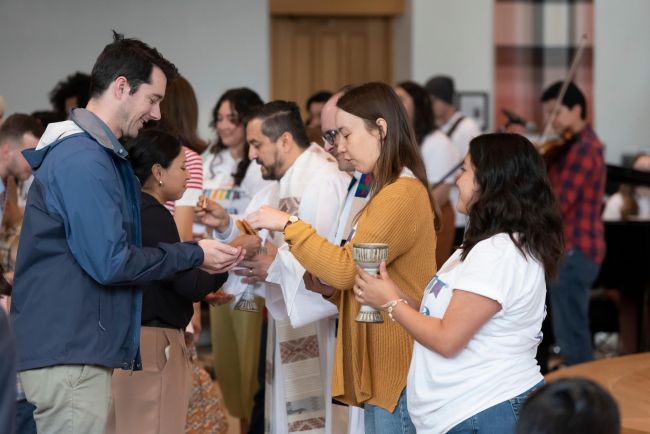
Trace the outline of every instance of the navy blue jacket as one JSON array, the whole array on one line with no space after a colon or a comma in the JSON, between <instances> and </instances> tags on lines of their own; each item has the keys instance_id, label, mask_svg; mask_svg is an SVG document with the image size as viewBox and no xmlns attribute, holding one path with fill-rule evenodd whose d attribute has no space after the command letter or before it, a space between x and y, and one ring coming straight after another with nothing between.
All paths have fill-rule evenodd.
<instances>
[{"instance_id":1,"label":"navy blue jacket","mask_svg":"<svg viewBox=\"0 0 650 434\"><path fill-rule=\"evenodd\" d=\"M127 153L108 128L98 117L83 108L72 112L72 120L49 126L36 150L23 151L34 172L34 181L28 194L15 271L11 314L15 329L19 370L24 370L64 364L91 364L113 368L140 369L139 344L142 297L141 285L149 281L167 278L174 274L200 265L203 260L203 251L194 243L161 244L157 247L141 247L141 230L139 206L140 186L127 159Z\"/></svg>"}]
</instances>

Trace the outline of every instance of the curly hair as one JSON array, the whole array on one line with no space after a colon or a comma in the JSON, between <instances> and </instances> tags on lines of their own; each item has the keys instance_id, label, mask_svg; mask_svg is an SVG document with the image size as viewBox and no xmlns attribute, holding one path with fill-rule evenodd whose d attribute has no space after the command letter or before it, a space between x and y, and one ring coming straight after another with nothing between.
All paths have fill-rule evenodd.
<instances>
[{"instance_id":1,"label":"curly hair","mask_svg":"<svg viewBox=\"0 0 650 434\"><path fill-rule=\"evenodd\" d=\"M55 111L65 114L65 101L69 98L75 97L77 100L76 106L84 108L87 104L90 96L90 85L91 79L89 75L81 72L77 72L68 76L63 80L60 81L51 91L49 95L49 99Z\"/></svg>"},{"instance_id":2,"label":"curly hair","mask_svg":"<svg viewBox=\"0 0 650 434\"><path fill-rule=\"evenodd\" d=\"M547 176L544 161L530 141L521 135L506 133L493 133L476 136L469 144L469 154L474 171L475 182L478 189L477 197L469 206L469 220L462 245L461 259L464 260L475 245L481 241L500 233L507 233L524 256L531 256L542 263L547 278L554 277L564 250L562 222L557 201Z\"/></svg>"}]
</instances>

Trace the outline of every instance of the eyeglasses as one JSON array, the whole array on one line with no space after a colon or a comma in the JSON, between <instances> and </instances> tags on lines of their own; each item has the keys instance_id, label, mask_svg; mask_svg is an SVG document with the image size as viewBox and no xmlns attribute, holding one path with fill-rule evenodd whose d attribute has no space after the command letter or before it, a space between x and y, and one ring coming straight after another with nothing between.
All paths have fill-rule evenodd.
<instances>
[{"instance_id":1,"label":"eyeglasses","mask_svg":"<svg viewBox=\"0 0 650 434\"><path fill-rule=\"evenodd\" d=\"M337 134L338 136L338 131L333 129L332 129L325 131L322 136L326 143L327 142L329 145L333 146L335 145Z\"/></svg>"}]
</instances>

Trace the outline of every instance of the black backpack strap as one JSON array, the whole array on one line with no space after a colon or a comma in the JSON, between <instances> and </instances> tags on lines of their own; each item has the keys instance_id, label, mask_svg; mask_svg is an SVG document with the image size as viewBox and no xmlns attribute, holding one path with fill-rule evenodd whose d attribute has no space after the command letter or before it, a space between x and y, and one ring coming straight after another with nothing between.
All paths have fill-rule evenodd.
<instances>
[{"instance_id":1,"label":"black backpack strap","mask_svg":"<svg viewBox=\"0 0 650 434\"><path fill-rule=\"evenodd\" d=\"M459 125L465 118L464 116L461 116L452 126L446 134L450 139L452 135Z\"/></svg>"}]
</instances>

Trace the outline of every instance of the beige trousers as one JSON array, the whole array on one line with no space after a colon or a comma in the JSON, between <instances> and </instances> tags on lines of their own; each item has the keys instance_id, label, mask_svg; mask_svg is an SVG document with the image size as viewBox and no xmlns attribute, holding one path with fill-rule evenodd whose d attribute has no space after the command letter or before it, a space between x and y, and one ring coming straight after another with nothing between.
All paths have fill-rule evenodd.
<instances>
[{"instance_id":1,"label":"beige trousers","mask_svg":"<svg viewBox=\"0 0 650 434\"><path fill-rule=\"evenodd\" d=\"M60 434L104 434L111 398L111 375L112 369L90 365L60 365L45 368L23 371L19 375L27 400L35 406L34 416L38 433L43 434L55 433Z\"/></svg>"},{"instance_id":2,"label":"beige trousers","mask_svg":"<svg viewBox=\"0 0 650 434\"><path fill-rule=\"evenodd\" d=\"M113 375L113 403L109 417L107 429L107 434L184 434L191 387L191 365L189 353L185 343L183 331L178 329L151 327L141 327L141 350L143 371L128 371L116 370Z\"/></svg>"}]
</instances>

